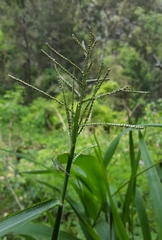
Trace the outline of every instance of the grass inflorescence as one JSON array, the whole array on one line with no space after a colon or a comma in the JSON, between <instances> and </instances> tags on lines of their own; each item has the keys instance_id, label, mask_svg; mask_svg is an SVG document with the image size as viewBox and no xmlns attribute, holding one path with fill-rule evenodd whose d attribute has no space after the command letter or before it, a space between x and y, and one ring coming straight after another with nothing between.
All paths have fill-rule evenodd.
<instances>
[{"instance_id":1,"label":"grass inflorescence","mask_svg":"<svg viewBox=\"0 0 162 240\"><path fill-rule=\"evenodd\" d=\"M120 92L136 93L143 94L148 93L141 91L136 91L132 90L130 86L125 86L112 91L101 94L97 94L104 82L109 80L109 74L110 70L108 67L105 71L104 61L105 60L101 61L98 71L97 77L94 79L90 79L90 74L92 70L95 59L93 59L93 51L97 44L97 41L93 33L93 27L91 27L87 47L85 43L80 41L73 35L72 37L75 43L82 49L84 57L84 62L82 67L78 66L69 59L62 55L54 49L47 43L46 44L50 51L58 57L67 62L69 62L73 69L72 73L47 53L43 49L42 52L49 60L53 62L57 76L58 83L62 94L62 101L58 100L57 98L53 97L45 92L19 79L9 75L9 77L26 85L43 94L52 99L64 107L66 113L70 146L66 169L65 170L65 176L61 199L61 205L59 206L54 229L52 239L58 239L59 230L65 197L68 184L68 181L72 164L75 158L75 149L78 135L82 132L84 128L96 125L104 125L129 128L142 129L142 126L133 125L118 123L109 123L100 121L96 123L89 122L90 116L93 110L96 99L104 98ZM71 99L69 102L69 94L67 98L67 87L71 95ZM87 97L87 88L90 93L91 97Z\"/></svg>"}]
</instances>

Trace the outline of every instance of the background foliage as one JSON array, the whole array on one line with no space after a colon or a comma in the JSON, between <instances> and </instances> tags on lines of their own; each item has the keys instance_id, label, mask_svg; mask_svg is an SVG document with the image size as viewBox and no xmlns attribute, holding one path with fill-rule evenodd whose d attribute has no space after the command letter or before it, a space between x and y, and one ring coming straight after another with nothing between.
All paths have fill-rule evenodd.
<instances>
[{"instance_id":1,"label":"background foliage","mask_svg":"<svg viewBox=\"0 0 162 240\"><path fill-rule=\"evenodd\" d=\"M94 54L96 60L90 77L95 78L97 73L97 67L103 58L105 65L111 68L110 76L111 80L104 84L100 90L101 94L129 84L133 89L151 92L147 96L131 95L121 93L110 98L96 101L91 118L92 121L114 122L149 123L161 123L162 119L162 92L161 71L155 65L153 54L157 55L160 61L162 57L162 30L161 26L162 18L161 1L134 1L124 0L69 1L47 0L31 1L19 0L15 1L9 0L1 2L0 9L1 14L0 33L0 86L0 148L7 150L1 152L0 178L1 182L0 189L0 201L4 204L0 211L1 217L53 196L49 188L45 185L40 184L40 180L52 184L53 180L52 175L43 175L17 174L28 170L33 171L40 170L44 166L52 169L52 161L57 155L66 152L68 148L68 139L65 121L66 116L62 108L42 96L32 89L20 86L7 77L8 73L14 75L54 96L60 97L60 90L57 83L57 77L53 66L39 50L44 48L47 52L46 41L60 53L64 55L79 65L83 65L83 57L76 44L72 44L71 36L74 32L80 41L88 39L88 32L92 19L94 19L97 38L99 40L98 49ZM130 177L129 150L128 136L124 136L115 153L108 169L108 179L114 189L118 188ZM161 147L162 129L150 127L145 134L145 138L154 163L161 161ZM66 202L62 229L84 239L83 234L79 226L78 221L70 205ZM137 183L140 189L149 218L153 234L156 232L154 217L146 177L143 175L138 178ZM120 129L97 127L95 131L104 155L111 141L120 133ZM87 128L79 139L78 152L85 148L95 144L93 133L94 129ZM63 173L56 173L54 194L59 197L63 177ZM81 201L78 196L70 186L70 196L77 202ZM134 132L134 140L135 152L138 153L138 136ZM123 188L117 198L119 203L122 195L126 194L126 188ZM59 59L63 65L71 71L71 65ZM48 221L44 214L37 220L44 222ZM140 161L139 170L143 170L143 162ZM88 149L86 153L91 154L94 149ZM137 233L141 236L137 221ZM162 177L160 168L158 168L159 177ZM13 154L6 151L13 151L17 155ZM52 214L57 214L54 209ZM29 156L28 160L23 156ZM64 72L62 76L67 77Z\"/></svg>"}]
</instances>

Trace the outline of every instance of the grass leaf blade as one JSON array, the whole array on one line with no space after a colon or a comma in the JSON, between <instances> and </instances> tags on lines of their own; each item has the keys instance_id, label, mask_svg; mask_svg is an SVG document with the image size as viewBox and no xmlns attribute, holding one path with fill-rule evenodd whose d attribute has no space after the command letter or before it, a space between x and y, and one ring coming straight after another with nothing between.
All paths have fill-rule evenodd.
<instances>
[{"instance_id":1,"label":"grass leaf blade","mask_svg":"<svg viewBox=\"0 0 162 240\"><path fill-rule=\"evenodd\" d=\"M145 207L144 205L139 191L137 187L136 189L135 202L136 206L140 221L143 235L143 240L151 240L150 230L147 216Z\"/></svg>"},{"instance_id":2,"label":"grass leaf blade","mask_svg":"<svg viewBox=\"0 0 162 240\"><path fill-rule=\"evenodd\" d=\"M152 199L153 206L156 219L157 226L157 230L159 235L159 239L162 239L162 213L161 215L162 209L162 188L158 174L155 168L152 168L145 172L148 180L150 192ZM145 168L147 168L154 164L149 153L147 146L141 133L142 132L139 132L140 148L142 159L144 162Z\"/></svg>"},{"instance_id":3,"label":"grass leaf blade","mask_svg":"<svg viewBox=\"0 0 162 240\"><path fill-rule=\"evenodd\" d=\"M17 228L25 224L31 220L35 218L40 214L49 209L60 204L59 201L55 200L49 200L45 201L30 207L30 208L25 209L9 217L7 217L0 222L0 236L3 236L13 231Z\"/></svg>"}]
</instances>

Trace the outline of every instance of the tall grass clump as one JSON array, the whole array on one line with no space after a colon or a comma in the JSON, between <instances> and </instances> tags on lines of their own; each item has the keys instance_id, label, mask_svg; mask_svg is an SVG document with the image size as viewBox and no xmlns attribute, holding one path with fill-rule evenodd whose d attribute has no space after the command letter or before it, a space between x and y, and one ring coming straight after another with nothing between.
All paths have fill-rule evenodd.
<instances>
[{"instance_id":1,"label":"tall grass clump","mask_svg":"<svg viewBox=\"0 0 162 240\"><path fill-rule=\"evenodd\" d=\"M158 196L158 200L154 202L155 210L155 214L157 214L157 235L162 236L160 225L162 221L157 209L160 205L160 199L162 198L157 191L162 188L159 183L156 187L153 183L153 174L151 173L153 164L141 132L139 132L139 144L140 148L137 155L134 150L133 135L132 130L135 129L139 130L145 127L138 125L132 125L121 123L112 123L102 122L102 118L97 122L90 122L90 117L96 100L109 97L120 92L144 94L147 92L131 90L131 86L124 86L113 91L102 94L98 94L101 87L104 82L109 80L109 75L110 69L105 69L104 59L100 64L96 78L92 79L88 78L93 70L93 65L95 61L93 58L93 52L97 44L96 40L91 27L89 34L88 44L81 42L73 35L72 37L74 41L83 52L84 58L84 64L80 67L54 49L47 43L46 44L52 54L60 58L72 66L73 70L72 73L62 65L53 57L43 50L41 51L49 60L53 62L57 77L59 87L62 94L62 99L58 99L31 85L15 77L9 75L10 78L28 86L50 98L63 107L66 113L69 142L69 149L68 153L58 155L53 162L56 168L64 172L64 180L60 199L56 200L52 199L41 202L9 217L3 219L0 223L0 236L11 234L19 234L23 236L29 236L35 239L80 239L70 234L60 230L65 201L66 200L77 215L84 236L86 240L129 239L134 239L135 229L136 223L134 219L134 210L136 205L141 226L143 239L151 239L151 237L147 215L139 190L136 187L136 178L140 158L142 153L143 161L147 162L146 166L148 170L148 178L151 183L151 190L153 195ZM131 170L130 177L126 184L127 188L125 196L120 195L120 189L113 190L107 178L107 169L115 152L121 137L129 132L129 145ZM112 142L108 148L104 158L102 152L102 148L99 143L97 137L95 136L96 145L94 149L94 155L85 155L82 151L77 154L76 149L78 137L86 127L97 126L97 125L127 128L119 134ZM53 228L42 224L28 223L37 216L46 211L51 225L55 222ZM67 188L69 184L73 187L79 197L82 207L67 195ZM56 216L51 216L49 209L54 207L58 209ZM122 203L119 211L117 200L120 197ZM47 168L44 171L55 174L51 169ZM53 191L55 186L45 183ZM156 178L154 182L159 181L156 173ZM66 164L65 169L61 164ZM44 172L39 171L39 175Z\"/></svg>"}]
</instances>

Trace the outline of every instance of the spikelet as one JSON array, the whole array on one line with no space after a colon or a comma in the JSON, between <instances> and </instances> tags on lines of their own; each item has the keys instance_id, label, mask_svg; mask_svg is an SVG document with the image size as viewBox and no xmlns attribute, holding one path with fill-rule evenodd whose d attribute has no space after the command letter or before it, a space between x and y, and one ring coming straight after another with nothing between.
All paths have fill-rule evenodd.
<instances>
[{"instance_id":1,"label":"spikelet","mask_svg":"<svg viewBox=\"0 0 162 240\"><path fill-rule=\"evenodd\" d=\"M91 25L87 47L85 42L83 40L82 42L77 39L75 35L72 35L74 42L82 49L84 57L84 63L82 68L61 54L47 43L46 44L49 49L57 56L66 62L67 62L73 67L73 71L71 72L67 69L54 58L49 55L48 53L43 50L41 50L44 55L51 61L54 63L56 73L59 86L62 93L63 100L61 101L47 93L21 80L10 75L7 76L26 85L52 99L56 101L60 105L64 106L66 114L69 134L71 145L74 141L72 140L77 137L82 131L84 127L91 126L95 126L99 125L104 126L124 127L129 128L142 129L142 126L125 124L111 123L101 123L103 122L95 123L88 123L91 114L96 100L111 96L120 92L134 93L141 94L146 94L149 92L132 90L130 85L128 85L103 94L97 94L99 90L104 82L109 80L108 76L110 71L109 67L104 73L104 61L102 61L99 67L97 77L94 79L89 79L89 73L90 73L95 60L92 56L95 47L97 43L93 33L93 26ZM67 94L66 96L64 85L67 86L71 93L71 101L67 100ZM91 89L91 97L87 98L86 95L87 91L87 87ZM68 80L60 74L59 70L63 71L68 77ZM81 73L81 79L78 78L76 72ZM75 107L77 101L77 107L75 110ZM93 85L90 84L93 83Z\"/></svg>"}]
</instances>

